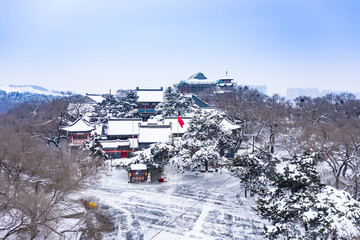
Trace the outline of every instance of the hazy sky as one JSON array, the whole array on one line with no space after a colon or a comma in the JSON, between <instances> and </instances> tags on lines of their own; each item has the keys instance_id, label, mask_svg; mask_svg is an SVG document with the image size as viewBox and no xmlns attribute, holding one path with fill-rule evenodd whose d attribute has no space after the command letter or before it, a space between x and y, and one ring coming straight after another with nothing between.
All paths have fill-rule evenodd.
<instances>
[{"instance_id":1,"label":"hazy sky","mask_svg":"<svg viewBox=\"0 0 360 240\"><path fill-rule=\"evenodd\" d=\"M0 0L0 85L11 84L33 84L56 90L69 90L82 93L86 92L101 93L119 89L131 89L137 87L150 88L167 87L197 72L203 72L210 80L223 76L226 70L241 85L267 85L269 94L275 92L285 95L287 88L298 87L315 87L320 89L360 91L360 1L356 0L282 0L203 0L126 0Z\"/></svg>"}]
</instances>

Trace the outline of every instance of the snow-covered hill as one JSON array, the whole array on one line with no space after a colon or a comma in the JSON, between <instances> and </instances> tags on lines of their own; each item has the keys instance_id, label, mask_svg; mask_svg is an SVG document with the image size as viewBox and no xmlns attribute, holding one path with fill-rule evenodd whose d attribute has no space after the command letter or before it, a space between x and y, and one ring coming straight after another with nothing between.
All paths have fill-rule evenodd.
<instances>
[{"instance_id":1,"label":"snow-covered hill","mask_svg":"<svg viewBox=\"0 0 360 240\"><path fill-rule=\"evenodd\" d=\"M5 112L12 108L17 104L19 104L30 101L41 101L43 102L50 101L55 98L72 95L71 91L64 92L66 91L61 91L49 90L45 88L39 86L33 85L0 85L0 113Z\"/></svg>"},{"instance_id":2,"label":"snow-covered hill","mask_svg":"<svg viewBox=\"0 0 360 240\"><path fill-rule=\"evenodd\" d=\"M33 85L0 85L0 90L4 91L8 93L12 92L27 93L39 94L48 95L52 95L56 96L67 95L71 94L71 92L59 91L53 90L49 90L45 88L39 86Z\"/></svg>"}]
</instances>

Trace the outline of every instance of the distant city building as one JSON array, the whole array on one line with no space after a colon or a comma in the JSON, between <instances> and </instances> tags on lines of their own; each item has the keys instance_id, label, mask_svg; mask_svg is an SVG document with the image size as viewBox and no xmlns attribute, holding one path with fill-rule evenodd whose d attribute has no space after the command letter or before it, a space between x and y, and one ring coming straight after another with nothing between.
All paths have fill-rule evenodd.
<instances>
[{"instance_id":1,"label":"distant city building","mask_svg":"<svg viewBox=\"0 0 360 240\"><path fill-rule=\"evenodd\" d=\"M267 95L267 86L265 85L250 85L247 87L254 89L255 89L260 92L266 95Z\"/></svg>"},{"instance_id":2,"label":"distant city building","mask_svg":"<svg viewBox=\"0 0 360 240\"><path fill-rule=\"evenodd\" d=\"M300 96L305 96L313 98L321 97L331 93L338 94L345 92L349 92L347 91L333 91L327 90L319 91L319 89L317 88L289 88L291 89L287 89L287 97L285 98L292 100ZM355 98L360 98L360 92L354 92L356 93L351 93L353 94L357 97Z\"/></svg>"},{"instance_id":3,"label":"distant city building","mask_svg":"<svg viewBox=\"0 0 360 240\"><path fill-rule=\"evenodd\" d=\"M289 88L291 89L287 89L287 99L294 99L300 96L306 96L314 98L318 97L322 95L319 91L319 89L315 88Z\"/></svg>"}]
</instances>

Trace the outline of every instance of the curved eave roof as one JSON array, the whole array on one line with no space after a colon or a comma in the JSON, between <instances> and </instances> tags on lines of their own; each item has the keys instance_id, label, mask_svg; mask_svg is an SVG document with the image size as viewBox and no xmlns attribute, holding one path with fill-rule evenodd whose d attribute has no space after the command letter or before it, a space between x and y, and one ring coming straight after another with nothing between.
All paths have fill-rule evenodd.
<instances>
[{"instance_id":1,"label":"curved eave roof","mask_svg":"<svg viewBox=\"0 0 360 240\"><path fill-rule=\"evenodd\" d=\"M69 132L89 132L95 129L95 128L91 126L82 119L80 119L78 120L70 126L62 127L61 130Z\"/></svg>"}]
</instances>

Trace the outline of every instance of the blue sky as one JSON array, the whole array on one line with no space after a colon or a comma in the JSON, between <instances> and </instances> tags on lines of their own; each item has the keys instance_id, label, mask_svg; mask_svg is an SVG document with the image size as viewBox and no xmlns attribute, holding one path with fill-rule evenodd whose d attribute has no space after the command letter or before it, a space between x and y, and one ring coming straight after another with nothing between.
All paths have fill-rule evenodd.
<instances>
[{"instance_id":1,"label":"blue sky","mask_svg":"<svg viewBox=\"0 0 360 240\"><path fill-rule=\"evenodd\" d=\"M127 0L41 0L0 0L0 85L11 84L35 84L51 89L101 93L119 89L162 87L169 86L197 72L203 72L210 80L223 76L226 70L240 85L267 85L269 94L277 92L285 96L287 88L300 87L311 87L341 91L360 91L360 2L347 0L308 0L273 0L208 0L204 1L196 0Z\"/></svg>"}]
</instances>

